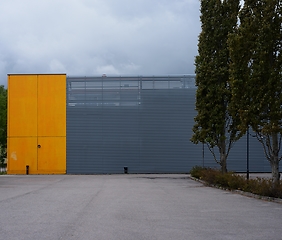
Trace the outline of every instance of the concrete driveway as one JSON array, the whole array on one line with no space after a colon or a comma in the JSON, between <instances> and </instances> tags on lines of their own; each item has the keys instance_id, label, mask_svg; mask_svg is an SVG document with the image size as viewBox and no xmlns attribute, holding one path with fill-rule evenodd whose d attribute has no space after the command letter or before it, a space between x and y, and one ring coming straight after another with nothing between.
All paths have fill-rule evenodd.
<instances>
[{"instance_id":1,"label":"concrete driveway","mask_svg":"<svg viewBox=\"0 0 282 240\"><path fill-rule=\"evenodd\" d=\"M189 179L187 175L76 175L18 176L0 175L0 239L32 239L36 240L49 239L92 239L103 240L118 239L122 240L157 239L163 240L168 239L178 240L216 239L252 239L256 240L263 239L282 239L282 204L255 199L229 192L204 186L200 183Z\"/></svg>"}]
</instances>

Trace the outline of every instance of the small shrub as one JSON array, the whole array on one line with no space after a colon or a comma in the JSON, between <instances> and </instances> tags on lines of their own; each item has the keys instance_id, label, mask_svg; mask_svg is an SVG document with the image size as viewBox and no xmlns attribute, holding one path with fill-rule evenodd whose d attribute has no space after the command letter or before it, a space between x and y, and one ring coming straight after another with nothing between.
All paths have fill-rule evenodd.
<instances>
[{"instance_id":1,"label":"small shrub","mask_svg":"<svg viewBox=\"0 0 282 240\"><path fill-rule=\"evenodd\" d=\"M200 178L202 175L203 170L204 170L206 169L200 166L194 166L191 170L190 172L191 176L196 178L199 179L200 179Z\"/></svg>"},{"instance_id":2,"label":"small shrub","mask_svg":"<svg viewBox=\"0 0 282 240\"><path fill-rule=\"evenodd\" d=\"M224 187L229 188L229 184L231 177L232 176L228 173L225 174L219 173L216 176L216 184L222 187Z\"/></svg>"},{"instance_id":3,"label":"small shrub","mask_svg":"<svg viewBox=\"0 0 282 240\"><path fill-rule=\"evenodd\" d=\"M209 184L214 185L218 184L219 179L218 178L219 171L215 169L210 168L206 168L208 169L202 171L202 174L201 179L205 181Z\"/></svg>"},{"instance_id":4,"label":"small shrub","mask_svg":"<svg viewBox=\"0 0 282 240\"><path fill-rule=\"evenodd\" d=\"M242 190L244 188L247 183L246 178L242 176L232 173L229 178L228 185L229 189L235 189Z\"/></svg>"},{"instance_id":5,"label":"small shrub","mask_svg":"<svg viewBox=\"0 0 282 240\"><path fill-rule=\"evenodd\" d=\"M253 179L249 180L248 187L249 188L248 191L252 192L252 193L264 196L274 197L278 198L282 198L282 186L281 184L277 184L275 185L272 179L256 178L257 179Z\"/></svg>"}]
</instances>

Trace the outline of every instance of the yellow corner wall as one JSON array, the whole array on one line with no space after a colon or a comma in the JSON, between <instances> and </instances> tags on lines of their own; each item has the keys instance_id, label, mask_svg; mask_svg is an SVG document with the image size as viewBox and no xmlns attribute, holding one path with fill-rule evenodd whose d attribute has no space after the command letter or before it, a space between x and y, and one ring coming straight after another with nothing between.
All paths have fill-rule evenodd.
<instances>
[{"instance_id":1,"label":"yellow corner wall","mask_svg":"<svg viewBox=\"0 0 282 240\"><path fill-rule=\"evenodd\" d=\"M16 74L8 76L8 152L7 156L8 162L7 170L8 174L26 174L26 165L29 165L29 174L61 174L66 173L66 74Z\"/></svg>"}]
</instances>

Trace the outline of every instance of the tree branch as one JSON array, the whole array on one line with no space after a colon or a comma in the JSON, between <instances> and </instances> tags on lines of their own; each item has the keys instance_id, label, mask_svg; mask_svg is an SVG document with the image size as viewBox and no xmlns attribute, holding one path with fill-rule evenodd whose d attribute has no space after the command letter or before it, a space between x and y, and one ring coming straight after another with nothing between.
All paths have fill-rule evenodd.
<instances>
[{"instance_id":1,"label":"tree branch","mask_svg":"<svg viewBox=\"0 0 282 240\"><path fill-rule=\"evenodd\" d=\"M265 145L265 144L263 140L263 138L260 133L259 134L257 131L256 136L259 142L261 142L261 143L263 147L266 158L270 161L270 156L271 156L268 148L268 152Z\"/></svg>"},{"instance_id":2,"label":"tree branch","mask_svg":"<svg viewBox=\"0 0 282 240\"><path fill-rule=\"evenodd\" d=\"M209 150L213 156L216 163L219 164L221 163L216 159L216 156L214 152L213 147L212 149L208 143L205 144L207 145Z\"/></svg>"}]
</instances>

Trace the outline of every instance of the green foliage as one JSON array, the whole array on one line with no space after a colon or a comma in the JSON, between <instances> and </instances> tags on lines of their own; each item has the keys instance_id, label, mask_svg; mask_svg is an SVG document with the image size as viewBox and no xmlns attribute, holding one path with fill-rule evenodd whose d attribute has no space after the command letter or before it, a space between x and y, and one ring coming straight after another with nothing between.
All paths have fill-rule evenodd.
<instances>
[{"instance_id":1,"label":"green foliage","mask_svg":"<svg viewBox=\"0 0 282 240\"><path fill-rule=\"evenodd\" d=\"M257 179L253 179L249 180L246 191L247 190L255 194L256 194L264 196L274 197L278 198L282 198L282 185L280 184L274 184L273 180L272 179L268 179L258 178Z\"/></svg>"},{"instance_id":2,"label":"green foliage","mask_svg":"<svg viewBox=\"0 0 282 240\"><path fill-rule=\"evenodd\" d=\"M230 60L228 47L227 43L228 35L233 32L237 22L237 17L239 9L239 0L201 0L201 14L202 30L199 36L198 50L199 54L195 59L197 92L196 95L196 109L198 113L195 119L195 124L193 128L194 134L190 140L196 144L200 142L207 144L213 154L213 147L218 147L220 155L220 160L216 160L216 156L214 153L215 160L220 164L224 171L226 171L226 159L233 142L237 140L242 136L238 134L237 123L238 119L235 113L232 117L228 110L228 105L230 101L231 95L228 83L229 77L229 64Z\"/></svg>"},{"instance_id":3,"label":"green foliage","mask_svg":"<svg viewBox=\"0 0 282 240\"><path fill-rule=\"evenodd\" d=\"M241 131L245 132L249 125L257 134L259 140L262 144L267 158L272 165L274 180L279 181L279 170L274 166L279 166L280 157L279 156L280 142L282 130L282 74L281 70L282 66L281 44L282 34L282 5L280 0L246 0L239 14L240 24L233 33L230 33L228 41L231 61L230 68L231 77L230 82L232 97L231 103L228 110L233 114L238 113L240 117L240 121L238 127Z\"/></svg>"},{"instance_id":4,"label":"green foliage","mask_svg":"<svg viewBox=\"0 0 282 240\"><path fill-rule=\"evenodd\" d=\"M230 172L224 174L220 171L216 169L210 168L205 168L197 166L193 168L190 173L192 175L190 176L200 179L204 181L208 184L217 186L232 190L240 190L253 193L258 195L271 197L282 198L282 184L275 184L273 180L271 179L257 178L248 180L244 177L240 175Z\"/></svg>"},{"instance_id":5,"label":"green foliage","mask_svg":"<svg viewBox=\"0 0 282 240\"><path fill-rule=\"evenodd\" d=\"M4 160L6 157L7 139L7 90L3 87L5 86L0 86L0 165L2 165L4 164Z\"/></svg>"},{"instance_id":6,"label":"green foliage","mask_svg":"<svg viewBox=\"0 0 282 240\"><path fill-rule=\"evenodd\" d=\"M216 175L217 176L219 171L215 169L209 168L203 171L202 172L202 176L200 178L205 181L208 182L208 183L213 185L217 184L217 179Z\"/></svg>"},{"instance_id":7,"label":"green foliage","mask_svg":"<svg viewBox=\"0 0 282 240\"><path fill-rule=\"evenodd\" d=\"M190 171L191 176L199 179L202 175L202 171L206 169L207 168L204 168L200 166L194 166Z\"/></svg>"},{"instance_id":8,"label":"green foliage","mask_svg":"<svg viewBox=\"0 0 282 240\"><path fill-rule=\"evenodd\" d=\"M232 87L234 110L239 110L242 122L241 127L245 127L250 124L255 131L262 131L271 133L274 131L278 132L281 131L281 121L282 115L281 104L282 99L281 90L282 90L281 79L282 56L281 55L281 40L282 36L281 27L281 5L280 1L274 0L268 0L250 1L245 1L244 6L240 12L240 24L235 33L229 35L229 47L231 59L231 66L230 71L232 77L230 83ZM271 118L271 122L266 120Z\"/></svg>"}]
</instances>

